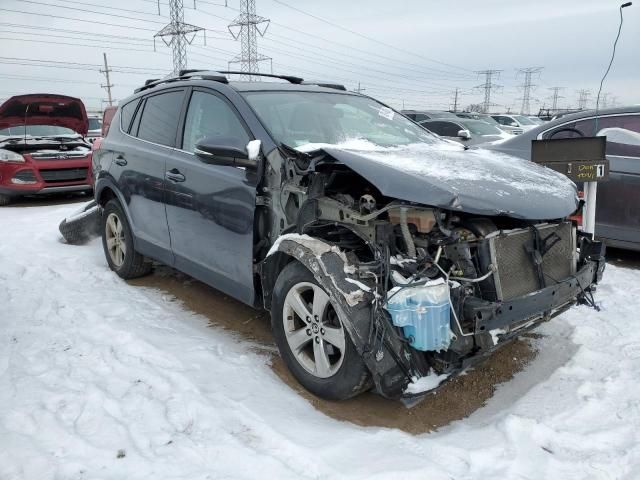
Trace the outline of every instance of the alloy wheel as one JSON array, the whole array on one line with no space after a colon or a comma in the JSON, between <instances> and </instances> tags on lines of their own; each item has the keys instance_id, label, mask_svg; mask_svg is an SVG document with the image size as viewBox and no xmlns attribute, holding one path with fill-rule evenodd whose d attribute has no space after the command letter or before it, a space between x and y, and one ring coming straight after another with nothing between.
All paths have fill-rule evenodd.
<instances>
[{"instance_id":1,"label":"alloy wheel","mask_svg":"<svg viewBox=\"0 0 640 480\"><path fill-rule=\"evenodd\" d=\"M106 239L107 249L112 262L116 267L120 267L124 262L127 249L126 244L123 227L122 223L119 218L115 213L110 213L107 218L105 226Z\"/></svg>"},{"instance_id":2,"label":"alloy wheel","mask_svg":"<svg viewBox=\"0 0 640 480\"><path fill-rule=\"evenodd\" d=\"M283 312L283 317L284 330L288 344L295 359L309 373L319 378L327 378L332 376L338 371L344 359L346 338L343 326L326 292L319 286L309 282L301 282L294 285L289 291L284 301Z\"/></svg>"}]
</instances>

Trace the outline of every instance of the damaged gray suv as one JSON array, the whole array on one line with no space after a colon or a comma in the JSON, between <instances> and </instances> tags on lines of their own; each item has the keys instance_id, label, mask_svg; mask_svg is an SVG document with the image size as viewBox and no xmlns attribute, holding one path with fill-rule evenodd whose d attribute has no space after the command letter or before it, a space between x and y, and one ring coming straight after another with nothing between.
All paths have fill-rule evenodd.
<instances>
[{"instance_id":1,"label":"damaged gray suv","mask_svg":"<svg viewBox=\"0 0 640 480\"><path fill-rule=\"evenodd\" d=\"M272 82L230 82L228 72L182 71L175 77L149 81L120 105L108 133L94 154L95 197L102 210L101 231L108 266L124 279L149 273L152 260L170 265L249 305L270 310L274 337L287 367L305 388L324 399L346 399L372 388L387 398L419 396L443 383L518 335L580 302L593 305L593 291L604 270L604 246L579 233L568 217L580 207L574 183L558 173L517 158L443 141L392 109L371 98L346 91L342 86L283 76Z\"/></svg>"}]
</instances>

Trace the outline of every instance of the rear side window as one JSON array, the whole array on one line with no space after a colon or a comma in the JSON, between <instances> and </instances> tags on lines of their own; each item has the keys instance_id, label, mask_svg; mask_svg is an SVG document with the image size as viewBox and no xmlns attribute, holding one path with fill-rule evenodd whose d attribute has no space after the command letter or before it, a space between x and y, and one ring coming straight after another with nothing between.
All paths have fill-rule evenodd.
<instances>
[{"instance_id":1,"label":"rear side window","mask_svg":"<svg viewBox=\"0 0 640 480\"><path fill-rule=\"evenodd\" d=\"M174 91L151 96L146 99L137 135L138 138L162 145L171 146L175 145L176 134L183 101L183 91Z\"/></svg>"},{"instance_id":2,"label":"rear side window","mask_svg":"<svg viewBox=\"0 0 640 480\"><path fill-rule=\"evenodd\" d=\"M425 127L438 135L451 137L456 137L458 132L461 128L457 125L453 123L449 122L439 121L433 121L429 122L424 122Z\"/></svg>"},{"instance_id":3,"label":"rear side window","mask_svg":"<svg viewBox=\"0 0 640 480\"><path fill-rule=\"evenodd\" d=\"M120 112L120 117L121 127L124 132L129 133L131 122L137 106L139 102L139 98L121 107Z\"/></svg>"},{"instance_id":4,"label":"rear side window","mask_svg":"<svg viewBox=\"0 0 640 480\"><path fill-rule=\"evenodd\" d=\"M424 114L416 114L414 120L418 122L426 120L428 120L430 117Z\"/></svg>"}]
</instances>

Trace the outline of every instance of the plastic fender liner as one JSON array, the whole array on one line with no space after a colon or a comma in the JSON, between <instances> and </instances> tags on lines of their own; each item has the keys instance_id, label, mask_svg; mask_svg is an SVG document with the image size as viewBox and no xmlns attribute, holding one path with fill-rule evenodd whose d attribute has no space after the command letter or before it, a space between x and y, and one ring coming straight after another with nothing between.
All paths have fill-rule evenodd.
<instances>
[{"instance_id":1,"label":"plastic fender liner","mask_svg":"<svg viewBox=\"0 0 640 480\"><path fill-rule=\"evenodd\" d=\"M277 266L282 266L283 254L300 262L308 268L322 287L328 292L347 332L371 373L377 390L382 395L388 398L399 398L410 379L405 372L410 370L404 346L398 339L391 327L384 329L383 339L373 342L377 345L383 345L381 350L372 351L369 341L374 295L373 291L363 289L365 285L352 274L356 270L348 262L346 255L339 248L321 240L306 235L289 234L281 236L271 249L261 266L261 271L265 308L269 309L272 290L279 271ZM401 367L397 362L405 362Z\"/></svg>"}]
</instances>

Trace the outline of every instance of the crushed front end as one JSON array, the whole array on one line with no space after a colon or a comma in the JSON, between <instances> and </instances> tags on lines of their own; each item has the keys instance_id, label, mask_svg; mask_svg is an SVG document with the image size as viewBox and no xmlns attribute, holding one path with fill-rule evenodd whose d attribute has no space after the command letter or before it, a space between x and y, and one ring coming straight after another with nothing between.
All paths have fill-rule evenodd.
<instances>
[{"instance_id":1,"label":"crushed front end","mask_svg":"<svg viewBox=\"0 0 640 480\"><path fill-rule=\"evenodd\" d=\"M383 184L384 176L376 175L377 185L323 153L302 159L304 170L292 161L287 178L275 169L270 171L277 201L268 201L269 189L265 189L264 203L283 207L270 209L273 237L261 271L265 306L270 304L271 288L280 266L293 257L308 267L334 299L346 329L370 371L377 391L388 398L411 397L432 389L482 359L504 343L559 314L578 302L594 306L593 293L605 267L605 245L582 234L570 220L574 185L558 180L566 206L542 202L539 211L529 207L527 214L564 212L561 218L538 220L500 210L504 198L492 192L484 197L494 199L496 215L485 215L453 199L452 208L430 206L389 196L390 182ZM424 185L437 193L440 186Z\"/></svg>"}]
</instances>

